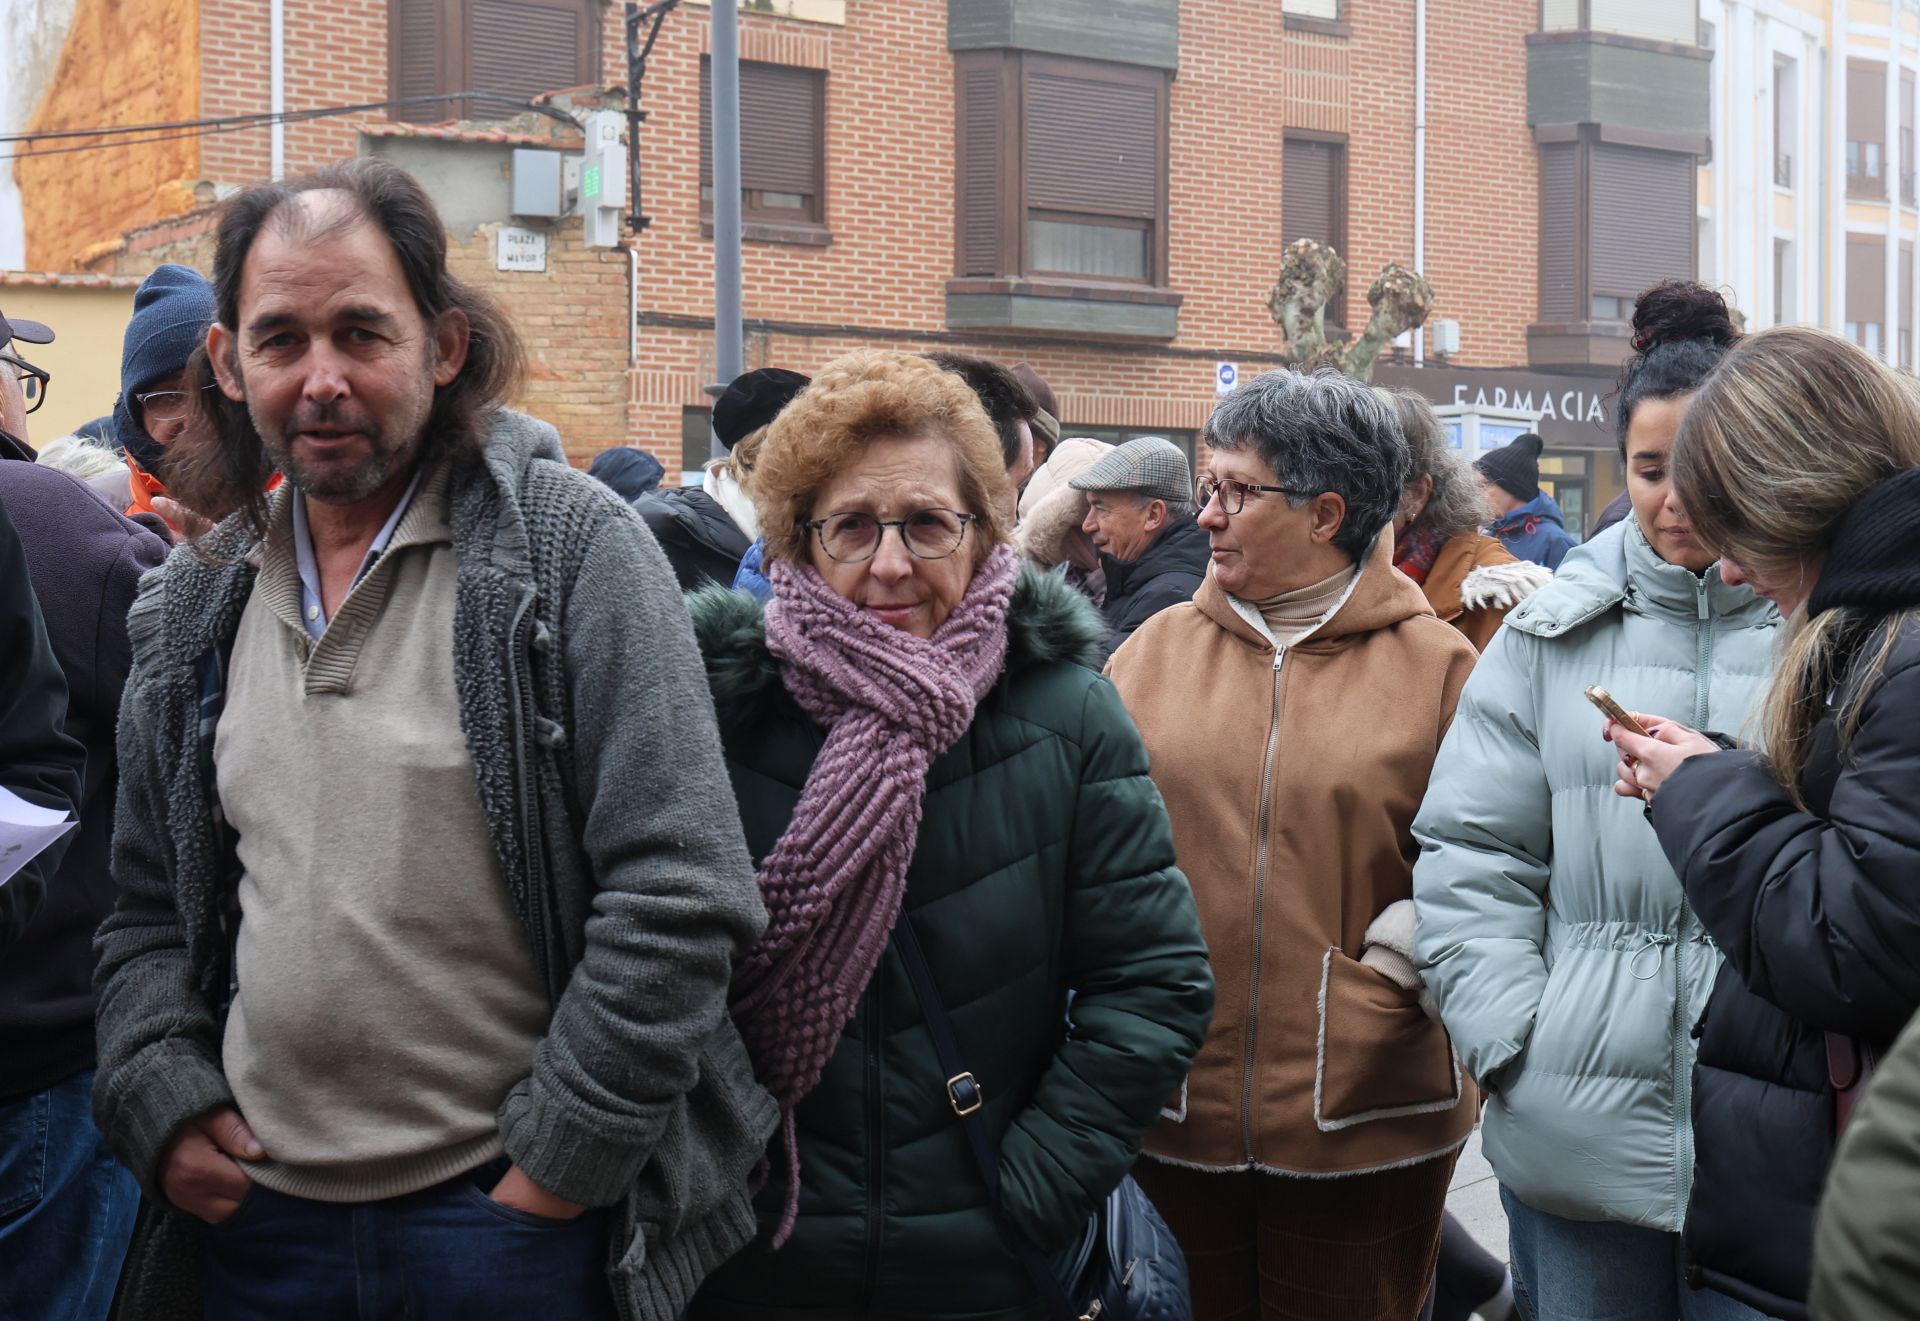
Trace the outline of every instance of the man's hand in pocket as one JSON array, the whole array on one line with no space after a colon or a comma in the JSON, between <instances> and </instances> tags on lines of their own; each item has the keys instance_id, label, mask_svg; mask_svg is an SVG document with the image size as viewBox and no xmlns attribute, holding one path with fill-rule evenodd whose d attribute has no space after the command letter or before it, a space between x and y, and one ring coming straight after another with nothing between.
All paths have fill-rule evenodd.
<instances>
[{"instance_id":1,"label":"man's hand in pocket","mask_svg":"<svg viewBox=\"0 0 1920 1321\"><path fill-rule=\"evenodd\" d=\"M177 1132L163 1158L160 1181L164 1196L177 1208L215 1226L232 1216L252 1182L237 1161L262 1159L266 1154L238 1111L228 1106L188 1121Z\"/></svg>"}]
</instances>

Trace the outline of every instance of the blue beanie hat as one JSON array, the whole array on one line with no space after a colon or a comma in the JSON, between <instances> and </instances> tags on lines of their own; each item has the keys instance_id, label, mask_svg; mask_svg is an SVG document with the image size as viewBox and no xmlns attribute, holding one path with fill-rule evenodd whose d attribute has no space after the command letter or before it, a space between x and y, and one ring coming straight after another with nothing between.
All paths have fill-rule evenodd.
<instances>
[{"instance_id":1,"label":"blue beanie hat","mask_svg":"<svg viewBox=\"0 0 1920 1321\"><path fill-rule=\"evenodd\" d=\"M115 407L116 431L123 447L131 451L144 469L154 473L164 451L152 441L129 407L129 397L152 383L183 370L194 351L204 344L208 328L216 318L215 294L210 281L193 269L177 264L164 264L150 274L135 293L134 311L124 337L121 373L121 396Z\"/></svg>"}]
</instances>

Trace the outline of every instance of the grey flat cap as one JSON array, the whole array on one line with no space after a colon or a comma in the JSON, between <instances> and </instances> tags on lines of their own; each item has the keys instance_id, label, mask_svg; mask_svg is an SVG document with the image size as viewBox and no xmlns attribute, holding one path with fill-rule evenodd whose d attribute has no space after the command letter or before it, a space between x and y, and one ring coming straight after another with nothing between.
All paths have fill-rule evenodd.
<instances>
[{"instance_id":1,"label":"grey flat cap","mask_svg":"<svg viewBox=\"0 0 1920 1321\"><path fill-rule=\"evenodd\" d=\"M1193 481L1188 460L1182 451L1167 438L1145 435L1130 440L1112 450L1087 471L1069 482L1073 489L1090 492L1131 491L1174 503L1185 503L1193 500Z\"/></svg>"}]
</instances>

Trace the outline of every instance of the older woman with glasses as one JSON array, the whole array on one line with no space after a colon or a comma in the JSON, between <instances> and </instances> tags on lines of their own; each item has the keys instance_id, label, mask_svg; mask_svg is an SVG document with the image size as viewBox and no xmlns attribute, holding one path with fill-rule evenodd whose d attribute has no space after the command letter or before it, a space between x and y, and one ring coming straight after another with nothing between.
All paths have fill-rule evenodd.
<instances>
[{"instance_id":1,"label":"older woman with glasses","mask_svg":"<svg viewBox=\"0 0 1920 1321\"><path fill-rule=\"evenodd\" d=\"M1179 1102L1148 1136L1137 1178L1167 1218L1189 1259L1196 1317L1312 1318L1316 1321L1411 1321L1429 1293L1450 1170L1474 1120L1475 1099L1442 1028L1422 1012L1411 951L1412 820L1475 653L1459 632L1436 618L1417 585L1394 570L1391 525L1411 462L1391 404L1368 387L1334 374L1264 373L1220 404L1205 429L1211 457L1195 493L1211 550L1210 573L1193 601L1158 614L1115 653L1108 670L1143 734L1200 912L1220 996L1211 1029Z\"/></svg>"},{"instance_id":2,"label":"older woman with glasses","mask_svg":"<svg viewBox=\"0 0 1920 1321\"><path fill-rule=\"evenodd\" d=\"M1193 903L1139 737L1111 686L1095 672L1104 628L1091 606L1058 578L1021 569L1007 544L1009 489L997 435L965 381L912 354L861 351L828 366L772 425L754 485L773 601L711 590L691 598L740 808L771 922L735 975L732 1011L785 1120L769 1151L758 1242L708 1281L690 1312L695 1321L869 1315L1016 1321L1046 1315L1020 1249L1054 1254L1079 1240L1095 1207L1125 1176L1148 1124L1181 1080L1205 1030L1213 989ZM977 1109L998 1156L999 1197L990 1195L957 1116ZM928 1025L949 1018L963 1068L944 1067Z\"/></svg>"}]
</instances>

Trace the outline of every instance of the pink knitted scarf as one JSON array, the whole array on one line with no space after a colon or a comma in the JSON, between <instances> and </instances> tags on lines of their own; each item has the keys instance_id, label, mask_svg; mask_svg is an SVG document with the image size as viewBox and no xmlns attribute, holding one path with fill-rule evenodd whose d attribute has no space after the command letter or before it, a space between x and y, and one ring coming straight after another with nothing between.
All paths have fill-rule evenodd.
<instances>
[{"instance_id":1,"label":"pink knitted scarf","mask_svg":"<svg viewBox=\"0 0 1920 1321\"><path fill-rule=\"evenodd\" d=\"M931 637L923 640L881 621L832 590L812 567L775 562L769 575L775 597L767 612L766 638L791 696L829 733L807 777L788 828L761 863L757 879L770 920L762 939L735 970L729 1004L759 1077L781 1106L788 1172L787 1201L772 1246L784 1245L797 1216L800 1176L794 1110L817 1083L875 971L901 907L907 870L917 840L928 768L970 726L977 705L1005 666L1008 608L1019 562L1011 550L1000 546L980 566L961 601Z\"/></svg>"}]
</instances>

